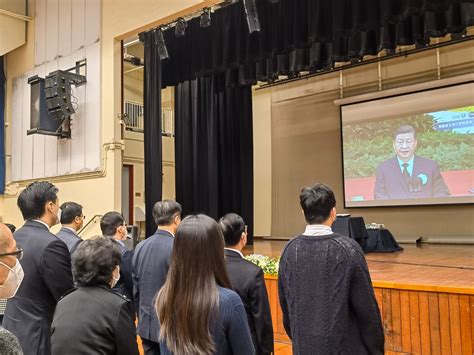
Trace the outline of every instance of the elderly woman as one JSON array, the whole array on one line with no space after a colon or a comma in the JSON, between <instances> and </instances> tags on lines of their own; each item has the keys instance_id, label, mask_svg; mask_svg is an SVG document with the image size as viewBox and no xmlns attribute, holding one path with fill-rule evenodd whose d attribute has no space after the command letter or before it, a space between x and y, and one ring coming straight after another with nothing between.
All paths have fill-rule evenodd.
<instances>
[{"instance_id":1,"label":"elderly woman","mask_svg":"<svg viewBox=\"0 0 474 355\"><path fill-rule=\"evenodd\" d=\"M77 289L67 294L58 302L53 319L51 340L52 346L52 354L128 354L138 354L136 339L136 332L132 317L130 301L111 290L119 278L119 266L121 258L120 246L111 238L97 237L80 243L72 257L72 271Z\"/></svg>"}]
</instances>

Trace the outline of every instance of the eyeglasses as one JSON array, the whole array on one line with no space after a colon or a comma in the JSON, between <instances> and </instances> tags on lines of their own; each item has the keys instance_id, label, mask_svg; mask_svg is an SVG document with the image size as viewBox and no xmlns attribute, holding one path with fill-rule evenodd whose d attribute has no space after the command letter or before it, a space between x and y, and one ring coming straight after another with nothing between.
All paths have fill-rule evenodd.
<instances>
[{"instance_id":1,"label":"eyeglasses","mask_svg":"<svg viewBox=\"0 0 474 355\"><path fill-rule=\"evenodd\" d=\"M17 249L19 250L10 253L6 253L0 254L0 257L7 256L14 256L19 260L21 260L23 257L23 249L21 248Z\"/></svg>"}]
</instances>

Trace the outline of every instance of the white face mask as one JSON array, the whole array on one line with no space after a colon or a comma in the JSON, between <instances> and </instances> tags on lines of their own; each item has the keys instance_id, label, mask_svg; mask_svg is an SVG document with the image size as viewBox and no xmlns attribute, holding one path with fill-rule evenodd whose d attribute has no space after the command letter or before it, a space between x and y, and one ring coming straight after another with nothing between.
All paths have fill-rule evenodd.
<instances>
[{"instance_id":1,"label":"white face mask","mask_svg":"<svg viewBox=\"0 0 474 355\"><path fill-rule=\"evenodd\" d=\"M120 279L120 268L118 274L117 278L116 279L112 273L112 281L111 288L114 288L116 284L117 284Z\"/></svg>"},{"instance_id":2,"label":"white face mask","mask_svg":"<svg viewBox=\"0 0 474 355\"><path fill-rule=\"evenodd\" d=\"M12 268L2 262L0 264L9 269L10 270L7 277L2 285L0 285L0 298L10 298L14 297L24 277L24 273L21 265L17 259L15 266Z\"/></svg>"}]
</instances>

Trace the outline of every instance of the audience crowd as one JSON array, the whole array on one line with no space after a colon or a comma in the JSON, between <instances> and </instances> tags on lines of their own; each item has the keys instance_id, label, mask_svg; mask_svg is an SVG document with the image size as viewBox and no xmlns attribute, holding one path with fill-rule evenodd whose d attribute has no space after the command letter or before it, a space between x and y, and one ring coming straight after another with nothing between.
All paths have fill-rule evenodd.
<instances>
[{"instance_id":1,"label":"audience crowd","mask_svg":"<svg viewBox=\"0 0 474 355\"><path fill-rule=\"evenodd\" d=\"M0 329L0 355L65 354L138 354L137 334L140 338L145 354L170 354L183 355L206 354L272 354L274 350L273 327L263 269L244 259L242 252L247 242L247 227L243 218L234 213L225 214L218 222L204 214L190 215L183 219L181 204L172 200L159 201L153 207L153 217L158 229L130 251L127 245L127 226L122 215L114 211L105 213L100 220L101 235L85 240L79 237L85 218L82 206L76 202L59 203L58 188L49 182L34 182L19 194L17 204L25 222L17 231L14 226L0 223L0 315L3 319ZM300 202L307 225L305 231L288 242L282 253L278 281L279 295L285 330L292 341L293 354L383 354L384 336L379 313L365 259L360 246L351 239L332 232L331 226L336 216L336 200L330 188L322 183L301 190ZM61 228L56 236L49 229L60 222Z\"/></svg>"}]
</instances>

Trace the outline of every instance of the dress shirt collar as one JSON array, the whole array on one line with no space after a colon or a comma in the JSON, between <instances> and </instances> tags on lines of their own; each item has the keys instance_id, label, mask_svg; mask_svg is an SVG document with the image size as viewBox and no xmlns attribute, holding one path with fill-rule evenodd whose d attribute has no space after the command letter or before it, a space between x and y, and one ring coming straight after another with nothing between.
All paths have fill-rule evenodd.
<instances>
[{"instance_id":1,"label":"dress shirt collar","mask_svg":"<svg viewBox=\"0 0 474 355\"><path fill-rule=\"evenodd\" d=\"M410 160L406 162L408 164L407 169L408 172L410 176L413 176L413 172L414 156L410 159ZM403 174L403 165L405 162L403 161L397 156L398 163L401 171Z\"/></svg>"},{"instance_id":2,"label":"dress shirt collar","mask_svg":"<svg viewBox=\"0 0 474 355\"><path fill-rule=\"evenodd\" d=\"M319 224L314 224L312 225L307 225L305 231L302 235L309 236L323 236L327 235L334 234L334 233L331 228L331 227L325 225Z\"/></svg>"},{"instance_id":3,"label":"dress shirt collar","mask_svg":"<svg viewBox=\"0 0 474 355\"><path fill-rule=\"evenodd\" d=\"M227 248L227 247L223 249L228 250L238 253L242 258L244 258L244 256L241 251L231 248Z\"/></svg>"},{"instance_id":4,"label":"dress shirt collar","mask_svg":"<svg viewBox=\"0 0 474 355\"><path fill-rule=\"evenodd\" d=\"M174 239L175 237L175 235L170 231L163 229L158 228L157 232L160 231L166 232L170 234Z\"/></svg>"},{"instance_id":5,"label":"dress shirt collar","mask_svg":"<svg viewBox=\"0 0 474 355\"><path fill-rule=\"evenodd\" d=\"M122 248L125 248L125 245L121 240L115 239L119 244L119 246L120 244Z\"/></svg>"},{"instance_id":6,"label":"dress shirt collar","mask_svg":"<svg viewBox=\"0 0 474 355\"><path fill-rule=\"evenodd\" d=\"M44 227L45 225L47 229L50 230L50 227L44 222L38 219L36 219L32 221L38 222L44 225Z\"/></svg>"},{"instance_id":7,"label":"dress shirt collar","mask_svg":"<svg viewBox=\"0 0 474 355\"><path fill-rule=\"evenodd\" d=\"M76 230L70 227L64 226L62 227L69 230L72 232L77 236L77 234Z\"/></svg>"}]
</instances>

